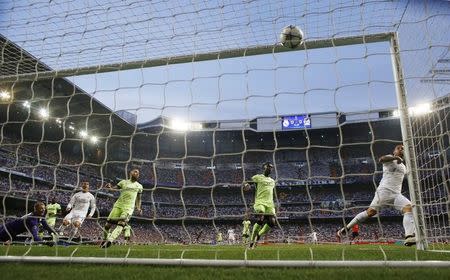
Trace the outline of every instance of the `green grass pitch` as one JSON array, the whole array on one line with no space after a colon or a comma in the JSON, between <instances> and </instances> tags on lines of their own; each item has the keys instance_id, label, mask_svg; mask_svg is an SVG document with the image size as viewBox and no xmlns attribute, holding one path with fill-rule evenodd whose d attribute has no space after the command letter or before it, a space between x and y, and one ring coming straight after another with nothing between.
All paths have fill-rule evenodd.
<instances>
[{"instance_id":1,"label":"green grass pitch","mask_svg":"<svg viewBox=\"0 0 450 280\"><path fill-rule=\"evenodd\" d=\"M129 265L50 264L0 263L1 279L39 279L43 278L64 279L177 279L320 279L422 279L450 279L450 268L341 268L260 268L238 267L228 268L204 267L156 266ZM105 250L95 246L82 246L30 247L17 245L0 247L0 254L14 256L59 256L124 258L127 254L129 258L218 259L244 259L246 249L240 245L232 246L187 245L115 246ZM397 245L262 245L254 250L247 250L247 260L324 260L397 260L441 260L450 261L450 253L443 253L427 251L417 251L413 248L409 248ZM445 249L450 250L450 245Z\"/></svg>"}]
</instances>

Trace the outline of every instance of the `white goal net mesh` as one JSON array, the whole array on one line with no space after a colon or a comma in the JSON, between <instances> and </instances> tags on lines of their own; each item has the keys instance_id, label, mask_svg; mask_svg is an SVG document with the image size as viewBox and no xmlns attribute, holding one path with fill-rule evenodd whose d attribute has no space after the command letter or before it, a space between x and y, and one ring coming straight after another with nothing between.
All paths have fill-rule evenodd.
<instances>
[{"instance_id":1,"label":"white goal net mesh","mask_svg":"<svg viewBox=\"0 0 450 280\"><path fill-rule=\"evenodd\" d=\"M369 206L382 175L378 157L388 154L405 139L398 116L396 82L393 71L390 35L397 34L412 133L417 169L417 196L413 206L422 210L416 222L424 231L429 248L446 250L450 235L449 214L449 120L450 6L449 1L189 1L109 1L104 6L92 1L50 1L42 2L12 1L0 4L0 111L0 193L2 200L0 219L2 226L32 211L35 201L60 204L62 209L57 215L55 228L59 230L68 203L84 181L90 183L90 191L96 198L96 215L85 220L73 239L65 231L58 239L66 245L100 244L105 222L119 194L104 187L128 178L130 169L140 169L139 181L143 186L142 215L133 214L129 223L132 234L129 242L121 235L115 242L131 244L242 244L242 221L248 217L253 224L254 191L243 191L243 182L262 172L262 163L271 162L274 166L271 176L276 182L274 194L277 223L261 241L267 243L316 243L348 242L387 244L402 242L404 236L401 211L388 207L360 226L359 238L336 239L336 231ZM295 25L304 32L304 44L297 50L287 50L278 44L279 34L286 25ZM29 231L14 237L14 243L21 244L31 241ZM408 184L405 179L402 193L409 198Z\"/></svg>"}]
</instances>

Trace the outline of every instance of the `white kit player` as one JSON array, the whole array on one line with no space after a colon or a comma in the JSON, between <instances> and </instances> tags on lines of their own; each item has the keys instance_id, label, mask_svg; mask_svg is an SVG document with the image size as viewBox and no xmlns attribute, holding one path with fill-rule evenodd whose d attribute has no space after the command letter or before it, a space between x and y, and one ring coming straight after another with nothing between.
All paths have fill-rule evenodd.
<instances>
[{"instance_id":1,"label":"white kit player","mask_svg":"<svg viewBox=\"0 0 450 280\"><path fill-rule=\"evenodd\" d=\"M228 229L227 233L228 235L228 244L235 244L235 236L234 229Z\"/></svg>"},{"instance_id":2,"label":"white kit player","mask_svg":"<svg viewBox=\"0 0 450 280\"><path fill-rule=\"evenodd\" d=\"M383 176L377 189L374 197L368 209L356 215L347 226L341 229L337 233L338 237L340 237L351 229L353 225L358 224L377 214L381 207L386 206L393 206L397 209L402 211L403 215L403 225L405 233L405 245L410 246L416 244L415 231L415 227L410 200L401 194L402 184L404 177L407 172L407 169L403 161L403 145L398 145L394 148L393 155L388 155L382 156L378 161L383 164Z\"/></svg>"},{"instance_id":3,"label":"white kit player","mask_svg":"<svg viewBox=\"0 0 450 280\"><path fill-rule=\"evenodd\" d=\"M318 241L317 232L313 231L309 236L311 239L311 243L314 244L318 244Z\"/></svg>"},{"instance_id":4,"label":"white kit player","mask_svg":"<svg viewBox=\"0 0 450 280\"><path fill-rule=\"evenodd\" d=\"M86 216L89 218L92 218L95 212L96 208L96 202L95 198L89 191L89 182L82 182L81 187L82 191L78 192L72 196L68 205L67 206L66 211L69 212L63 219L63 223L60 228L60 235L64 235L64 231L68 226L72 225L72 229L69 235L69 241L75 236L82 224ZM88 217L87 214L90 207L90 212Z\"/></svg>"}]
</instances>

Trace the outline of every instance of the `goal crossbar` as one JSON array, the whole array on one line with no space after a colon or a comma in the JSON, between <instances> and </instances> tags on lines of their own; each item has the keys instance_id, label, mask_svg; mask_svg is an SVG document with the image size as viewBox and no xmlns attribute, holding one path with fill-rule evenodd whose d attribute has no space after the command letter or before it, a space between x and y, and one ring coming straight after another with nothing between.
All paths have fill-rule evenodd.
<instances>
[{"instance_id":1,"label":"goal crossbar","mask_svg":"<svg viewBox=\"0 0 450 280\"><path fill-rule=\"evenodd\" d=\"M194 62L241 57L293 51L298 51L351 45L373 43L390 41L394 33L383 33L331 38L316 40L307 40L298 47L294 49L290 49L278 44L274 45L257 46L253 47L237 49L231 49L218 52L212 52L188 55L151 59L136 61L75 68L69 69L45 71L37 71L32 73L28 73L13 75L0 76L0 83L28 81L35 81L43 79L61 78L66 77L110 72L136 69Z\"/></svg>"}]
</instances>

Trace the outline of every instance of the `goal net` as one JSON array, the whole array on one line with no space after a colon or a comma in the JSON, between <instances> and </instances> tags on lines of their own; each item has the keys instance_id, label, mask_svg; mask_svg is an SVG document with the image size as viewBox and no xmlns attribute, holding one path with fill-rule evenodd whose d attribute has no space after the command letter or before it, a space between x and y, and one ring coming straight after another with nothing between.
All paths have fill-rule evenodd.
<instances>
[{"instance_id":1,"label":"goal net","mask_svg":"<svg viewBox=\"0 0 450 280\"><path fill-rule=\"evenodd\" d=\"M391 153L396 145L404 143L406 164L409 171L403 183L402 194L411 199L416 229L417 248L447 251L450 236L449 207L449 93L450 5L445 1L324 1L305 3L301 1L199 1L183 5L177 1L110 1L105 7L93 2L59 1L28 3L12 0L0 7L1 58L0 63L0 193L2 200L0 218L6 246L1 253L5 258L47 255L49 261L68 261L64 257L104 257L103 249L98 248L103 239L105 222L120 194L106 187L130 178L130 170L138 169L142 186L142 216L135 210L127 224L131 227L129 240L122 233L106 251L107 262L139 256L140 261L182 259L246 260L235 265L248 265L252 259L298 260L298 265L311 265L310 261L350 261L371 260L379 266L396 259L386 255L385 246L401 251L404 237L401 212L392 205L360 225L359 234L337 239L336 232L369 206L382 176L382 167L377 158ZM271 162L274 167L270 175L275 181L274 195L276 223L260 241L264 245L250 252L243 234L243 220L250 220L252 228L257 218L254 214L255 188L248 191L242 186L256 174L262 174L265 162ZM59 235L51 236L42 230L43 238L59 245L47 250L35 245L29 229L13 237L6 225L33 211L36 201L60 205L52 224ZM87 181L96 200L95 215L85 218L79 229L62 225L70 199L81 190L82 183ZM295 50L279 44L280 31L287 25L297 26L304 34L303 43ZM348 243L364 246L370 256L347 257ZM183 244L192 246L173 249L165 244ZM147 246L141 255L136 253L140 246ZM332 250L340 253L327 258Z\"/></svg>"}]
</instances>

